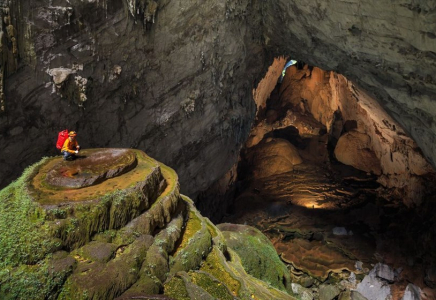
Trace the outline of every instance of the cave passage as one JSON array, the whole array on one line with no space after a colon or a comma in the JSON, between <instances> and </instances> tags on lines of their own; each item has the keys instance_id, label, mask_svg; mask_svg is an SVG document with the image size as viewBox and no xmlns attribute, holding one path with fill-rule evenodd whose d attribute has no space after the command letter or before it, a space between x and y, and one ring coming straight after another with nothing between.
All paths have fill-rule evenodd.
<instances>
[{"instance_id":1,"label":"cave passage","mask_svg":"<svg viewBox=\"0 0 436 300\"><path fill-rule=\"evenodd\" d=\"M236 196L224 221L252 225L264 232L271 240L282 259L289 265L294 281L307 289L324 282L334 282L357 275L362 279L377 263L383 263L395 270L395 278L390 284L392 296L403 293L408 283L413 283L431 297L434 292L435 282L429 274L434 274L436 264L435 249L436 227L434 189L434 171L422 156L416 145L373 99L341 75L299 63L294 63L285 70L286 74L275 86L270 83L260 82L258 89L274 88L266 99L258 99L256 95L269 94L263 90L253 92L258 108L257 116L249 138L242 151L239 164ZM280 70L280 64L272 65L265 79L275 70ZM362 283L357 289L365 289Z\"/></svg>"}]
</instances>

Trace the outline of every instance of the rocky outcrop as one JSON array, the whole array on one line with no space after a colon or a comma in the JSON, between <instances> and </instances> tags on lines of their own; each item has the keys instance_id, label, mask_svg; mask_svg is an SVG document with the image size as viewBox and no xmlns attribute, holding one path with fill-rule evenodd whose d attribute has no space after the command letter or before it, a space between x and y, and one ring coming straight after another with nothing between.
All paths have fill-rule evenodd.
<instances>
[{"instance_id":1,"label":"rocky outcrop","mask_svg":"<svg viewBox=\"0 0 436 300\"><path fill-rule=\"evenodd\" d=\"M149 157L139 150L125 149L90 149L82 152L75 162L63 162L61 157L47 158L28 168L20 178L0 192L0 298L35 299L148 299L154 295L152 299L186 299L294 299L286 290L286 282L290 276L286 267L280 260L273 247L262 233L248 226L241 227L229 225L223 229L239 235L241 241L246 240L258 251L245 253L232 240L198 212L189 198L180 195L177 175L173 170ZM132 169L112 174L81 186L70 185L75 178L79 182L88 174L108 174L115 166L126 165L133 160L137 163ZM60 177L66 177L68 181L58 180L52 185L54 175L47 177L51 170L68 169L77 171L77 165L82 165L82 172L55 173Z\"/></svg>"}]
</instances>

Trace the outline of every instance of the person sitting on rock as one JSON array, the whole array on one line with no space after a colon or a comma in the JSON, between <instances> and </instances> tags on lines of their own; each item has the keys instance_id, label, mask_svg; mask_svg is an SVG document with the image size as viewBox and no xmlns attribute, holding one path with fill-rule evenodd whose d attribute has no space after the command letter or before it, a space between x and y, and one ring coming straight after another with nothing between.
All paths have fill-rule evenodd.
<instances>
[{"instance_id":1,"label":"person sitting on rock","mask_svg":"<svg viewBox=\"0 0 436 300\"><path fill-rule=\"evenodd\" d=\"M77 133L74 131L70 131L68 135L69 136L65 141L61 150L61 152L63 155L64 160L72 160L76 159L76 154L78 154L80 147L77 142L76 137Z\"/></svg>"}]
</instances>

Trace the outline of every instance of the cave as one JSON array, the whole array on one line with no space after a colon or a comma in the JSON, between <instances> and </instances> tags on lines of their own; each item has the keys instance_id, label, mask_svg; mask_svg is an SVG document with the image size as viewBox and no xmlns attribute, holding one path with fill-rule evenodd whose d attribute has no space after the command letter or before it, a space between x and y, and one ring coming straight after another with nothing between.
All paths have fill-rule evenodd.
<instances>
[{"instance_id":1,"label":"cave","mask_svg":"<svg viewBox=\"0 0 436 300\"><path fill-rule=\"evenodd\" d=\"M436 299L435 215L436 117L436 39L435 4L431 1L331 1L242 0L238 1L110 0L4 0L0 4L0 298L99 299L146 297L153 299L329 299ZM76 131L85 157L76 164L64 164L55 146L57 134L64 129ZM116 163L107 153L117 153L130 164L122 170L109 166ZM89 175L87 155L96 158L97 174ZM79 178L72 185L62 175ZM80 181L91 186L75 186Z\"/></svg>"},{"instance_id":2,"label":"cave","mask_svg":"<svg viewBox=\"0 0 436 300\"><path fill-rule=\"evenodd\" d=\"M380 262L393 266L401 279L392 286L392 294L397 295L411 282L422 286L428 280L429 266L434 264L435 213L433 184L435 177L434 169L426 160L416 143L410 139L398 123L389 116L374 98L341 75L301 63L282 69L287 73L284 77L277 75L286 61L282 56L275 60L253 94L257 107L256 118L247 141L241 150L235 183L234 197L222 221L247 224L258 228L270 238L283 259L290 264L293 281L307 287L312 287L314 278L322 283L348 276L356 261L373 266ZM422 230L424 219L426 228ZM335 265L340 261L342 266Z\"/></svg>"}]
</instances>

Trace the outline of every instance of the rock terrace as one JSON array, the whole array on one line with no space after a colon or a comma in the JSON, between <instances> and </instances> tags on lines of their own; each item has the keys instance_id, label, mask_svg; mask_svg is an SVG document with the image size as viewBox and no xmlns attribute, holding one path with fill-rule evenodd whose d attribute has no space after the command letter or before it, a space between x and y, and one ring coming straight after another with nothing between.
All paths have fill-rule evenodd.
<instances>
[{"instance_id":1,"label":"rock terrace","mask_svg":"<svg viewBox=\"0 0 436 300\"><path fill-rule=\"evenodd\" d=\"M56 161L56 164L47 173L45 180L47 184L59 187L79 188L94 185L103 181L109 178L115 177L127 172L134 168L137 164L137 160L134 151L126 149L113 149L97 150L83 150L75 161Z\"/></svg>"}]
</instances>

